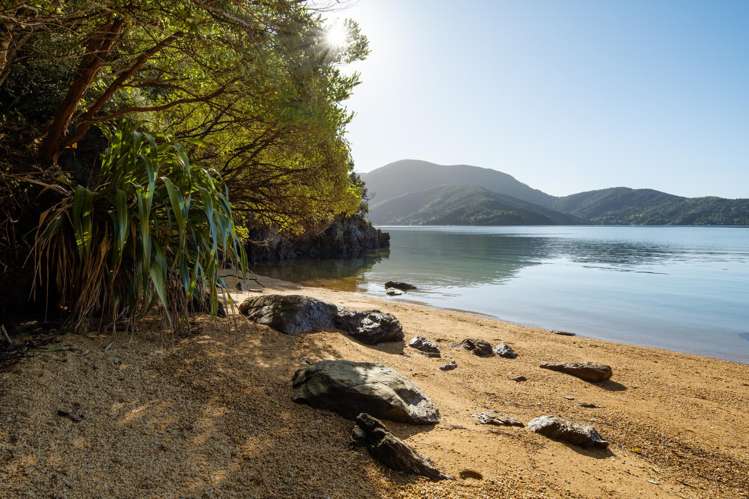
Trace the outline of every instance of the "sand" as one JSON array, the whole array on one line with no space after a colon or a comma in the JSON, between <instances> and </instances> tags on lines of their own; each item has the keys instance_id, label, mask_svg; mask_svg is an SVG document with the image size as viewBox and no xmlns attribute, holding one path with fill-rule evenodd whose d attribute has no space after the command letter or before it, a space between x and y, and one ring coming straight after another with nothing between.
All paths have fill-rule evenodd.
<instances>
[{"instance_id":1,"label":"sand","mask_svg":"<svg viewBox=\"0 0 749 499\"><path fill-rule=\"evenodd\" d=\"M485 316L319 288L291 288L269 279L265 292L301 293L353 308L377 308L395 314L402 322L408 338L420 334L441 344L443 359L430 359L402 345L366 346L334 331L291 337L233 316L226 319L195 318L195 334L177 339L152 325L138 334L69 334L0 374L0 497L651 497L749 497L749 365L577 337L559 336L546 331L501 322ZM349 445L352 423L334 414L291 402L290 378L307 361L335 358L381 362L409 377L432 398L442 413L442 422L430 428L386 422L391 430L453 477L469 469L484 477L438 482L400 475L373 462L366 452ZM472 415L483 410L494 410L525 422L539 415L552 414L592 425L612 443L608 452L588 451L556 442L522 428L479 425ZM597 361L613 366L613 380L599 386L537 367L544 361ZM480 358L449 346L466 337L509 342L520 356L516 359ZM453 358L459 368L444 373L437 367ZM510 380L519 374L528 377L524 383ZM599 408L581 408L580 402L594 403Z\"/></svg>"}]
</instances>

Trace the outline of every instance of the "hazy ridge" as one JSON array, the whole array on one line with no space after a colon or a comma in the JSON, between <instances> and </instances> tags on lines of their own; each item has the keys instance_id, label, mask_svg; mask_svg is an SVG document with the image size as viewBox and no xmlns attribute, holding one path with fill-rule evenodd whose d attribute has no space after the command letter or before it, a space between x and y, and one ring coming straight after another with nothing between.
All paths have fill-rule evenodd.
<instances>
[{"instance_id":1,"label":"hazy ridge","mask_svg":"<svg viewBox=\"0 0 749 499\"><path fill-rule=\"evenodd\" d=\"M749 225L749 199L728 199L716 197L687 198L651 189L635 189L619 187L590 191L559 197L550 195L521 182L508 174L490 169L467 165L441 165L419 160L400 160L363 175L370 197L370 219L377 224L430 225L544 225L572 224L653 225Z\"/></svg>"}]
</instances>

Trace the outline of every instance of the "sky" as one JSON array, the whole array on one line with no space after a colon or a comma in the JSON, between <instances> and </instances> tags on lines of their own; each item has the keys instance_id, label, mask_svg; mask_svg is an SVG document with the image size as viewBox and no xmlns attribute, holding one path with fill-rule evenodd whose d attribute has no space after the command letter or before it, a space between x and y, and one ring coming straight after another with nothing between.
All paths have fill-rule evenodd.
<instances>
[{"instance_id":1,"label":"sky","mask_svg":"<svg viewBox=\"0 0 749 499\"><path fill-rule=\"evenodd\" d=\"M468 164L501 170L534 187L556 195L614 186L647 187L687 196L749 197L749 1L527 0L346 0L328 15L333 23L340 17L355 19L369 39L371 52L368 59L345 69L360 72L362 81L345 105L355 113L348 135L357 171L366 172L402 158L420 159L442 164Z\"/></svg>"}]
</instances>

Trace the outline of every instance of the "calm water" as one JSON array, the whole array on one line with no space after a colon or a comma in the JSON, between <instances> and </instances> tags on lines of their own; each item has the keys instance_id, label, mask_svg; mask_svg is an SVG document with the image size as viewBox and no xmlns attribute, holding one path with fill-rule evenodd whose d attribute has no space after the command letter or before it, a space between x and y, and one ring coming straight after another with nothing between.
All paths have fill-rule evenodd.
<instances>
[{"instance_id":1,"label":"calm water","mask_svg":"<svg viewBox=\"0 0 749 499\"><path fill-rule=\"evenodd\" d=\"M749 228L659 227L384 227L391 235L390 253L353 261L298 262L259 270L292 281L384 295L384 281L400 280L416 284L420 290L396 299L416 300L443 307L475 311L522 324L573 331L581 335L710 355L749 363Z\"/></svg>"}]
</instances>

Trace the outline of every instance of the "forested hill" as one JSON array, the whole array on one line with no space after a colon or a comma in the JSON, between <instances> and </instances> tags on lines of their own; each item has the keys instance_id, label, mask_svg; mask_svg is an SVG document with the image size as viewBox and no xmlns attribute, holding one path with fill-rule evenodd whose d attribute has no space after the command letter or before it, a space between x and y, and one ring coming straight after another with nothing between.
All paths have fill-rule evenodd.
<instances>
[{"instance_id":1,"label":"forested hill","mask_svg":"<svg viewBox=\"0 0 749 499\"><path fill-rule=\"evenodd\" d=\"M509 175L495 170L465 165L444 166L418 160L401 160L368 173L363 177L370 195L370 217L376 224L465 224L470 225L505 224L568 224L579 223L625 225L749 225L749 199L727 199L716 197L687 198L649 189L635 189L620 187L584 192L562 197L552 196L529 186ZM494 193L502 197L490 199ZM461 189L444 189L448 186ZM511 217L508 210L515 210Z\"/></svg>"}]
</instances>

